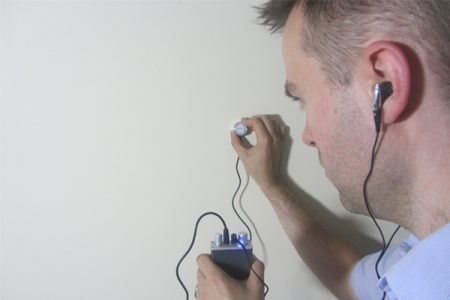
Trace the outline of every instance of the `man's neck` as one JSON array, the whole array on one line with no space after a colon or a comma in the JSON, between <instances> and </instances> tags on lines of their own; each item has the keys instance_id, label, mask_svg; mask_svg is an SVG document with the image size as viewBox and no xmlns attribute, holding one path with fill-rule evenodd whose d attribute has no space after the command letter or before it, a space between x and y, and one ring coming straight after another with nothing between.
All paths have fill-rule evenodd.
<instances>
[{"instance_id":1,"label":"man's neck","mask_svg":"<svg viewBox=\"0 0 450 300\"><path fill-rule=\"evenodd\" d=\"M418 138L417 144L412 146L412 151L416 151L416 165L417 175L413 186L411 206L409 213L408 220L403 220L406 228L416 235L419 239L423 239L446 224L450 222L450 139L448 135L450 128L445 123L437 124L440 121L437 121L434 128L428 131L429 134L425 135L422 132L422 137Z\"/></svg>"}]
</instances>

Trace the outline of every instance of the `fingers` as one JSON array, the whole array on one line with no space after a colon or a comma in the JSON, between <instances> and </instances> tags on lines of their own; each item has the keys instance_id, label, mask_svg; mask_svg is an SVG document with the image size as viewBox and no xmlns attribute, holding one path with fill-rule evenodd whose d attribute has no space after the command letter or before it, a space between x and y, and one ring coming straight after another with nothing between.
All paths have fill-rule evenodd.
<instances>
[{"instance_id":1,"label":"fingers","mask_svg":"<svg viewBox=\"0 0 450 300\"><path fill-rule=\"evenodd\" d=\"M251 131L254 131L258 140L268 137L276 138L278 137L282 137L285 132L287 127L283 124L281 120L278 120L276 116L266 115L257 115L250 118L243 118L242 121Z\"/></svg>"},{"instance_id":2,"label":"fingers","mask_svg":"<svg viewBox=\"0 0 450 300\"><path fill-rule=\"evenodd\" d=\"M254 261L253 259L252 267L259 276L263 276L264 275L264 271L265 267L264 263L255 256L254 257Z\"/></svg>"},{"instance_id":3,"label":"fingers","mask_svg":"<svg viewBox=\"0 0 450 300\"><path fill-rule=\"evenodd\" d=\"M197 280L198 284L200 284L205 281L206 277L199 268L197 271Z\"/></svg>"},{"instance_id":4,"label":"fingers","mask_svg":"<svg viewBox=\"0 0 450 300\"><path fill-rule=\"evenodd\" d=\"M252 269L259 275L255 275L252 271L247 281L237 281L231 278L218 266L213 262L210 255L204 254L198 256L197 263L199 268L197 274L196 299L212 299L216 300L221 299L264 299L264 286L263 288L264 268L264 264L255 257L252 264Z\"/></svg>"},{"instance_id":5,"label":"fingers","mask_svg":"<svg viewBox=\"0 0 450 300\"><path fill-rule=\"evenodd\" d=\"M197 261L198 266L197 277L198 286L197 293L197 298L200 299L216 300L217 299L239 299L235 297L230 297L226 296L234 289L232 287L234 283L226 273L217 265L213 262L210 255L206 254L202 254L198 256Z\"/></svg>"},{"instance_id":6,"label":"fingers","mask_svg":"<svg viewBox=\"0 0 450 300\"><path fill-rule=\"evenodd\" d=\"M246 153L246 149L241 142L241 138L235 134L236 133L231 132L231 143L236 152L239 157L243 157Z\"/></svg>"},{"instance_id":7,"label":"fingers","mask_svg":"<svg viewBox=\"0 0 450 300\"><path fill-rule=\"evenodd\" d=\"M269 132L265 125L264 121L262 120L261 116L254 116L251 118L246 118L242 119L242 122L255 133L257 141L257 142L261 141L265 139L269 136Z\"/></svg>"},{"instance_id":8,"label":"fingers","mask_svg":"<svg viewBox=\"0 0 450 300\"><path fill-rule=\"evenodd\" d=\"M264 280L264 272L265 268L264 263L255 257L254 256L254 260L252 266L253 271L258 275L255 275L252 271L249 277L249 283L251 284L262 285L262 280Z\"/></svg>"},{"instance_id":9,"label":"fingers","mask_svg":"<svg viewBox=\"0 0 450 300\"><path fill-rule=\"evenodd\" d=\"M270 141L274 139L279 141L285 135L287 131L287 127L281 123L276 121L273 116L267 115L259 115L249 118L243 118L241 121L247 126L249 130L255 132L257 142L266 142ZM243 144L243 139L232 132L231 135L231 139L232 145L239 156L241 157L247 153L246 151L249 147Z\"/></svg>"},{"instance_id":10,"label":"fingers","mask_svg":"<svg viewBox=\"0 0 450 300\"><path fill-rule=\"evenodd\" d=\"M264 125L264 126L269 134L272 138L276 138L280 136L281 134L280 124L276 124L275 120L274 120L268 115L261 115L263 116L259 116Z\"/></svg>"},{"instance_id":11,"label":"fingers","mask_svg":"<svg viewBox=\"0 0 450 300\"><path fill-rule=\"evenodd\" d=\"M200 279L213 278L218 276L223 277L224 271L212 261L211 256L207 254L202 254L198 256L197 261L198 266L200 274Z\"/></svg>"},{"instance_id":12,"label":"fingers","mask_svg":"<svg viewBox=\"0 0 450 300\"><path fill-rule=\"evenodd\" d=\"M251 118L243 118L241 121L247 126L249 130L255 132L257 144L259 142L268 140L270 138L270 134L268 130L265 125L265 123L260 116L255 116ZM235 133L231 132L231 141L232 145L239 157L243 158L248 152L247 150L253 147L253 145L249 144L247 140L236 135ZM269 119L265 122L271 122Z\"/></svg>"},{"instance_id":13,"label":"fingers","mask_svg":"<svg viewBox=\"0 0 450 300\"><path fill-rule=\"evenodd\" d=\"M206 254L200 254L197 258L197 262L199 269L200 272L205 276L206 276L206 274L213 272L214 264L211 259L210 255Z\"/></svg>"}]
</instances>

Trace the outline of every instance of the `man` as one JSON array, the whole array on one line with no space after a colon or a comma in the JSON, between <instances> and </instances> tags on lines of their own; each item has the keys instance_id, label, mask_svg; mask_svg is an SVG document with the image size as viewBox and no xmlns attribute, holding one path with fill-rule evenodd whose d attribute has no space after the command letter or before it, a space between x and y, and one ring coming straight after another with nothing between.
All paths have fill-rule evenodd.
<instances>
[{"instance_id":1,"label":"man","mask_svg":"<svg viewBox=\"0 0 450 300\"><path fill-rule=\"evenodd\" d=\"M354 213L369 214L362 194L376 134L372 106L376 83L388 82L392 84L393 93L387 96L381 110L382 116L380 138L376 153L374 167L367 186L367 199L375 217L394 222L402 226L413 234L406 242L387 251L379 265L380 279L376 275L375 266L379 253L363 256L326 229L308 214L302 199L289 190L280 173L281 146L285 128L275 123L267 116L256 116L242 121L256 133L257 144L248 148L232 133L232 144L250 174L270 201L292 243L301 257L324 284L338 299L423 299L450 299L450 96L450 1L413 1L374 0L336 1L270 1L261 8L262 21L274 31L283 30L282 48L287 76L286 93L300 102L306 111L307 119L303 134L304 143L316 148L327 176L339 191L341 201L345 208ZM212 262L208 255L199 255L197 299L243 299L250 300L263 299L263 285L253 273L247 281L238 282L230 278ZM264 267L256 258L253 269L262 276Z\"/></svg>"}]
</instances>

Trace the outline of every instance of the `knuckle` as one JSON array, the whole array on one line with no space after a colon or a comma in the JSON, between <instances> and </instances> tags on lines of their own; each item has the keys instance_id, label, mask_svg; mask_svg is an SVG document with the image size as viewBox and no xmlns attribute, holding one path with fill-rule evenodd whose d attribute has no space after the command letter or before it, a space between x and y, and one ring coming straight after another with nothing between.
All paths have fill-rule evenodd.
<instances>
[{"instance_id":1,"label":"knuckle","mask_svg":"<svg viewBox=\"0 0 450 300\"><path fill-rule=\"evenodd\" d=\"M265 135L263 136L262 136L260 140L262 144L272 144L274 139L273 138L273 137L269 135Z\"/></svg>"}]
</instances>

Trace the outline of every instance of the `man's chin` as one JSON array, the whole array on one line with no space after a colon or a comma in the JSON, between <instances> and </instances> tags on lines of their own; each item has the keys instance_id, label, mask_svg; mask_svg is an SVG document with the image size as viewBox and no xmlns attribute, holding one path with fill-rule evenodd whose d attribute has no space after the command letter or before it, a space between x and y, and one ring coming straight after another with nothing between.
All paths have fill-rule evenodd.
<instances>
[{"instance_id":1,"label":"man's chin","mask_svg":"<svg viewBox=\"0 0 450 300\"><path fill-rule=\"evenodd\" d=\"M344 196L340 193L339 192L339 196L341 204L343 205L346 210L352 213L361 213L355 205Z\"/></svg>"}]
</instances>

